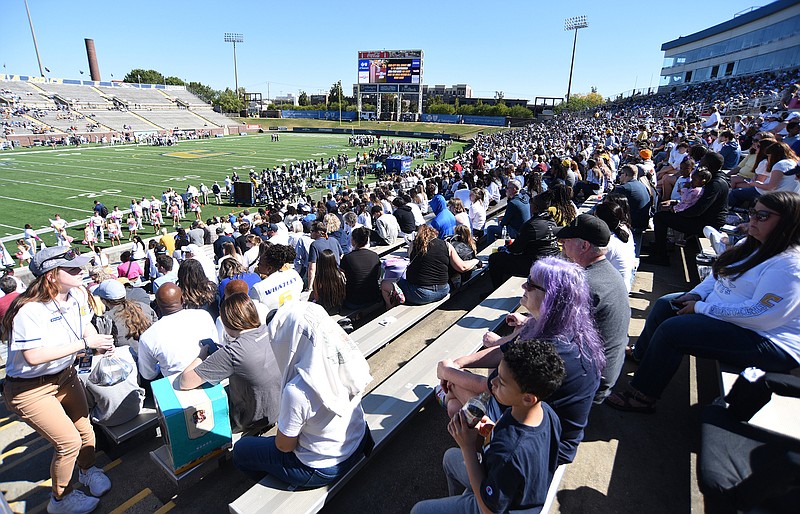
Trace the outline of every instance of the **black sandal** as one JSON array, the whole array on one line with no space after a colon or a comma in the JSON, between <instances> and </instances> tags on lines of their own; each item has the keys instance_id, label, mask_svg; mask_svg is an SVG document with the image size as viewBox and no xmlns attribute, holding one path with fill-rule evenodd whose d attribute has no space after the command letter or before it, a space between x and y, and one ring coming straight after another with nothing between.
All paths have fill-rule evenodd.
<instances>
[{"instance_id":1,"label":"black sandal","mask_svg":"<svg viewBox=\"0 0 800 514\"><path fill-rule=\"evenodd\" d=\"M634 390L630 389L622 392L614 393L607 398L604 403L613 408L621 411L643 413L651 414L655 412L655 400L652 399Z\"/></svg>"},{"instance_id":2,"label":"black sandal","mask_svg":"<svg viewBox=\"0 0 800 514\"><path fill-rule=\"evenodd\" d=\"M625 347L625 355L626 359L636 363L640 362L640 359L636 358L634 354L634 351L635 347L630 345Z\"/></svg>"}]
</instances>

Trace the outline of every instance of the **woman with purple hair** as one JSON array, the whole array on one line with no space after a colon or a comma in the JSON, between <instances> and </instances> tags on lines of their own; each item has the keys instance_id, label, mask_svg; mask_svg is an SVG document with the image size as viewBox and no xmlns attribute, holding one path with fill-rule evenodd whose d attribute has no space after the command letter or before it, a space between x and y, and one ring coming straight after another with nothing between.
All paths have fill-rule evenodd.
<instances>
[{"instance_id":1,"label":"woman with purple hair","mask_svg":"<svg viewBox=\"0 0 800 514\"><path fill-rule=\"evenodd\" d=\"M506 316L506 323L515 328L511 335L503 337L488 331L482 339L486 348L474 354L458 358L454 361L448 359L440 362L437 371L448 415L452 416L472 397L483 392L491 392L491 381L496 374L496 369L488 378L469 372L465 368L496 368L507 348L517 340L543 339L552 341L566 366L566 375L560 388L548 399L548 403L559 416L562 428L559 452L559 464L572 462L583 435L594 396L598 388L605 363L602 341L593 322L588 285L582 268L575 264L556 257L546 257L535 262L523 289L521 304L532 316L512 312ZM491 419L497 421L506 408L492 398L486 415Z\"/></svg>"}]
</instances>

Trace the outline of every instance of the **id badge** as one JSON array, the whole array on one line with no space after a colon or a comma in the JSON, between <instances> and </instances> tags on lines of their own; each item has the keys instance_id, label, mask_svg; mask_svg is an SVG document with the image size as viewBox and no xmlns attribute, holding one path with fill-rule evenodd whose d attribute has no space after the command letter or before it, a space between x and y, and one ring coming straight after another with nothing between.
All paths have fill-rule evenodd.
<instances>
[{"instance_id":1,"label":"id badge","mask_svg":"<svg viewBox=\"0 0 800 514\"><path fill-rule=\"evenodd\" d=\"M78 358L78 373L81 374L89 373L92 368L92 354L85 354Z\"/></svg>"}]
</instances>

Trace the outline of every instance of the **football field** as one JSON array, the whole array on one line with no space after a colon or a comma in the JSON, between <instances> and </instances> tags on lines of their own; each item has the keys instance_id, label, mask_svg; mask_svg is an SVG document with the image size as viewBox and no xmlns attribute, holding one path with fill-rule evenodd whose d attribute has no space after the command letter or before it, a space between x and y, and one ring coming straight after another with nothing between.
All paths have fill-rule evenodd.
<instances>
[{"instance_id":1,"label":"football field","mask_svg":"<svg viewBox=\"0 0 800 514\"><path fill-rule=\"evenodd\" d=\"M158 198L169 186L182 193L189 184L197 186L202 182L210 188L215 180L223 186L225 177L235 171L245 180L250 169L258 170L307 159L319 161L343 153L353 158L359 149L348 145L348 135L281 133L279 142L271 141L270 133L180 142L173 147L136 145L116 146L87 146L51 149L20 150L0 153L0 238L21 234L25 224L30 223L35 230L50 226L49 220L57 213L70 223L87 219L91 214L94 200L99 200L111 210L117 204L123 211L129 208L131 198L154 195ZM212 203L204 208L202 218L228 213ZM82 239L82 227L71 227L69 231L77 240ZM454 143L448 150L449 157L464 144Z\"/></svg>"}]
</instances>

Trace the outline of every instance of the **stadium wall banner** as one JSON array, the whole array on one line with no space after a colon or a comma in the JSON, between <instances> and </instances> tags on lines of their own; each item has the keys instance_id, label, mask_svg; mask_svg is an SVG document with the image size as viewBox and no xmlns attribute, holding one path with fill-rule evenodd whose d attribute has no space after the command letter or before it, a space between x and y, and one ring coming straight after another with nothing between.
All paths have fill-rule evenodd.
<instances>
[{"instance_id":1,"label":"stadium wall banner","mask_svg":"<svg viewBox=\"0 0 800 514\"><path fill-rule=\"evenodd\" d=\"M293 132L308 133L324 133L358 135L373 135L433 139L442 139L449 140L453 137L449 134L434 132L419 132L403 131L381 130L342 128L295 127L294 127L292 129Z\"/></svg>"},{"instance_id":2,"label":"stadium wall banner","mask_svg":"<svg viewBox=\"0 0 800 514\"><path fill-rule=\"evenodd\" d=\"M434 114L422 114L420 118L420 122L448 123L457 124L461 122L462 116L460 115Z\"/></svg>"},{"instance_id":3,"label":"stadium wall banner","mask_svg":"<svg viewBox=\"0 0 800 514\"><path fill-rule=\"evenodd\" d=\"M340 115L340 111L310 111L288 110L281 110L281 118L312 119L330 120L334 121L339 120ZM354 121L357 119L357 112L345 111L341 113L341 120Z\"/></svg>"},{"instance_id":4,"label":"stadium wall banner","mask_svg":"<svg viewBox=\"0 0 800 514\"><path fill-rule=\"evenodd\" d=\"M506 118L504 117L482 116L468 115L462 115L463 123L468 124L480 125L497 126L505 126L506 122Z\"/></svg>"}]
</instances>

